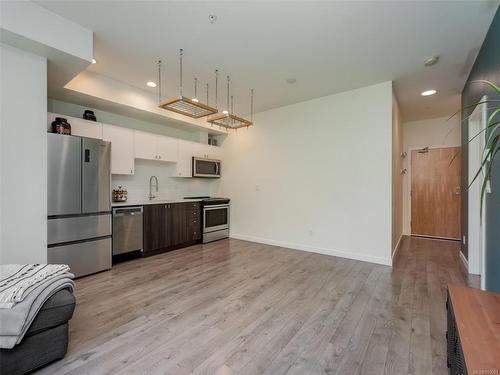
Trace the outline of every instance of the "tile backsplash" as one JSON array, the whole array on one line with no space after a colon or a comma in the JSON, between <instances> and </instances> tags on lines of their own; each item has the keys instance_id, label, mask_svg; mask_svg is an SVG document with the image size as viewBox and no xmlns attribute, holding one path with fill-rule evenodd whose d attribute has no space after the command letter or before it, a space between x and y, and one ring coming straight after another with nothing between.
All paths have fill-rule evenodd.
<instances>
[{"instance_id":1,"label":"tile backsplash","mask_svg":"<svg viewBox=\"0 0 500 375\"><path fill-rule=\"evenodd\" d=\"M219 179L181 178L173 177L175 169L175 164L166 162L135 159L135 175L112 175L112 188L115 189L121 186L128 191L128 201L148 199L149 193L149 183L150 177L154 175L158 178L159 187L158 192L153 191L157 198L164 199L176 199L188 196L215 196L218 189Z\"/></svg>"}]
</instances>

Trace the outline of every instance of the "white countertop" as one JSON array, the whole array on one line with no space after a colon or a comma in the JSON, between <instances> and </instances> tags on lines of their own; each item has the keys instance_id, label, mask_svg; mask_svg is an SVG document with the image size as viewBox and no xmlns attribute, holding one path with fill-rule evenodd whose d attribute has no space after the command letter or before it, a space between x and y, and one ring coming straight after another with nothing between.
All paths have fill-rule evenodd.
<instances>
[{"instance_id":1,"label":"white countertop","mask_svg":"<svg viewBox=\"0 0 500 375\"><path fill-rule=\"evenodd\" d=\"M167 200L163 199L143 200L131 200L124 202L112 202L112 207L139 206L157 204L181 203L198 202L202 200L203 199L188 199L178 198L180 199L175 199Z\"/></svg>"}]
</instances>

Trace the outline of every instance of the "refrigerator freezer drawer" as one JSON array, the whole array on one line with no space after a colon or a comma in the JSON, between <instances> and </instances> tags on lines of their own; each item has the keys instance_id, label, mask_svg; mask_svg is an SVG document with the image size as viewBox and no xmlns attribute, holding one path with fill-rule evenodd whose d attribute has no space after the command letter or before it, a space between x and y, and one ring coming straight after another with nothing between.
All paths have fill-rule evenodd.
<instances>
[{"instance_id":1,"label":"refrigerator freezer drawer","mask_svg":"<svg viewBox=\"0 0 500 375\"><path fill-rule=\"evenodd\" d=\"M65 245L48 248L48 264L68 264L72 273L77 277L86 275L109 269L111 268L111 238L102 239L82 242L69 245Z\"/></svg>"},{"instance_id":2,"label":"refrigerator freezer drawer","mask_svg":"<svg viewBox=\"0 0 500 375\"><path fill-rule=\"evenodd\" d=\"M111 214L102 214L98 215L70 217L52 219L48 219L48 229L47 233L49 245L57 244L67 242L76 241L111 235Z\"/></svg>"}]
</instances>

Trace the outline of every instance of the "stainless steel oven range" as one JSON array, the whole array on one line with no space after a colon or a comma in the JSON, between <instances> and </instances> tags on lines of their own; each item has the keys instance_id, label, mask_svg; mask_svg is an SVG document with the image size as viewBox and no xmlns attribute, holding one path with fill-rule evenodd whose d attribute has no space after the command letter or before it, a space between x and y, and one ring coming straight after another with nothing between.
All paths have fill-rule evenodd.
<instances>
[{"instance_id":1,"label":"stainless steel oven range","mask_svg":"<svg viewBox=\"0 0 500 375\"><path fill-rule=\"evenodd\" d=\"M208 198L201 201L203 209L202 225L203 233L203 243L206 243L229 237L230 200L226 198Z\"/></svg>"}]
</instances>

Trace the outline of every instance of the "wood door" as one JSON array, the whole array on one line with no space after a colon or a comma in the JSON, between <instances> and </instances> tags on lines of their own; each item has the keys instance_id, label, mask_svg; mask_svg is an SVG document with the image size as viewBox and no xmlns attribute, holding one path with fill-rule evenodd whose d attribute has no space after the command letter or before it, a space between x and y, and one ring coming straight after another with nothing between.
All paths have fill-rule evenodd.
<instances>
[{"instance_id":1,"label":"wood door","mask_svg":"<svg viewBox=\"0 0 500 375\"><path fill-rule=\"evenodd\" d=\"M454 239L460 239L461 234L460 221L460 206L461 202L460 191L460 183L461 147L456 147L430 149L425 152L421 150L414 150L411 154L411 229L412 235L416 235Z\"/></svg>"}]
</instances>

